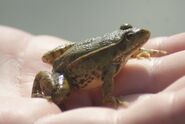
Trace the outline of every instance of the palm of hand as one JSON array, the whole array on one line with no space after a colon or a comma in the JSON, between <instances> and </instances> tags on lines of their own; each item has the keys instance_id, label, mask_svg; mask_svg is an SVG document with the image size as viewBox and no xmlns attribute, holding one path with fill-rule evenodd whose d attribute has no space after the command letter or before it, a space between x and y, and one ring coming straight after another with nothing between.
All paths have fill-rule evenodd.
<instances>
[{"instance_id":1,"label":"palm of hand","mask_svg":"<svg viewBox=\"0 0 185 124\"><path fill-rule=\"evenodd\" d=\"M98 107L90 107L91 106L102 106L99 102L101 98L99 96L99 89L89 92L78 91L78 93L73 93L66 104L66 108L70 109L78 107L90 106L88 107L72 110L68 112L62 113L60 109L54 104L44 99L34 99L30 98L31 90L34 77L37 72L41 70L50 70L49 66L42 63L40 59L42 54L46 51L58 45L62 42L66 42L53 37L45 36L39 36L35 37L27 33L4 27L0 27L1 36L0 37L1 44L0 48L1 52L0 57L0 70L1 90L0 90L2 102L0 104L1 110L0 122L6 123L8 122L31 123L35 122L39 123L44 122L52 123L56 122L71 123L76 122L80 123L85 122L104 123L108 122L111 123L126 123L128 124L137 122L141 124L150 123L158 124L167 123L171 124L176 123L183 124L184 120L182 115L185 114L185 109L184 105L185 101L184 93L185 89L185 78L183 77L185 73L184 69L185 65L183 56L184 56L185 43L182 42L185 40L185 34L181 34L166 38L159 38L151 40L146 46L156 49L162 49L168 51L169 55L162 57L149 60L130 60L127 65L115 78L116 83L115 86L115 95L124 96L124 99L130 102L129 108L116 110L108 108ZM49 116L51 114L55 115Z\"/></svg>"}]
</instances>

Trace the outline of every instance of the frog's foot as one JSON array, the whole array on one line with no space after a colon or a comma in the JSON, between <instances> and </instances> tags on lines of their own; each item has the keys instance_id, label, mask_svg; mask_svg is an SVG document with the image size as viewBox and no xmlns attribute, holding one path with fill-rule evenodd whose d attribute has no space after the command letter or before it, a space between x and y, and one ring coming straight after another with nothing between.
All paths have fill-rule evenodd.
<instances>
[{"instance_id":1,"label":"frog's foot","mask_svg":"<svg viewBox=\"0 0 185 124\"><path fill-rule=\"evenodd\" d=\"M48 100L49 101L53 100L52 99L51 95L54 88L53 89L54 85L52 77L51 79L51 74L47 72L43 71L39 72L36 76L34 81L32 91L32 95L30 96L35 97L44 98Z\"/></svg>"},{"instance_id":2,"label":"frog's foot","mask_svg":"<svg viewBox=\"0 0 185 124\"><path fill-rule=\"evenodd\" d=\"M159 56L167 54L167 52L163 50L159 50L151 49L140 48L134 55L131 56L134 58L141 59L146 58L150 58L152 56Z\"/></svg>"},{"instance_id":3,"label":"frog's foot","mask_svg":"<svg viewBox=\"0 0 185 124\"><path fill-rule=\"evenodd\" d=\"M34 92L36 93L32 93L31 97L38 97L43 98L44 96L44 95L38 92Z\"/></svg>"},{"instance_id":4,"label":"frog's foot","mask_svg":"<svg viewBox=\"0 0 185 124\"><path fill-rule=\"evenodd\" d=\"M103 103L106 104L110 104L114 106L116 108L120 106L127 108L129 105L129 103L120 99L121 98L117 97L111 96L113 97L106 97L103 99Z\"/></svg>"}]
</instances>

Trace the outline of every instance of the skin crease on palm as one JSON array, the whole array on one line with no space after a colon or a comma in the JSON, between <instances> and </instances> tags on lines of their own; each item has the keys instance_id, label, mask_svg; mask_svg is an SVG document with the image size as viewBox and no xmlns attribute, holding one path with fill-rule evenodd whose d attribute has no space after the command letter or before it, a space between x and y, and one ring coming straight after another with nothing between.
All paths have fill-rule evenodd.
<instances>
[{"instance_id":1,"label":"skin crease on palm","mask_svg":"<svg viewBox=\"0 0 185 124\"><path fill-rule=\"evenodd\" d=\"M68 41L51 36L34 36L28 33L15 29L3 26L0 26L0 104L0 123L25 123L23 124L32 123L40 124L53 123L63 123L67 124L78 123L82 124L87 123L96 124L100 124L104 123L109 124L175 124L185 124L185 76L185 33L178 34L167 37L161 37L149 40L145 47L156 49L165 50L169 53L162 57L139 60L134 59L129 61L126 65L115 78L115 85L114 94L117 96L123 96L123 99L130 103L128 108L122 108L114 109L105 107L100 104L101 98L99 97L100 91L98 88L88 92L80 91L73 92L65 105L67 111L64 112L59 109L55 104L44 99L36 98L31 98L31 90L35 74L40 70L51 71L51 66L43 63L40 58L47 51L57 46L62 43L66 43Z\"/></svg>"}]
</instances>

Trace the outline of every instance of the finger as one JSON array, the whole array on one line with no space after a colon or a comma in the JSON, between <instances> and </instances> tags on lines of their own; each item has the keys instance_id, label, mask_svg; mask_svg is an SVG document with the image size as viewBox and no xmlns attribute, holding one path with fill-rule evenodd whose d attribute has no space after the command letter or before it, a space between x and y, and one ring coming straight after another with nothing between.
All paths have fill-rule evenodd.
<instances>
[{"instance_id":1,"label":"finger","mask_svg":"<svg viewBox=\"0 0 185 124\"><path fill-rule=\"evenodd\" d=\"M147 123L154 124L184 124L185 122L184 116L185 112L185 106L184 108L185 100L184 90L175 93L171 93L152 95L151 96L141 100L136 104L130 108L126 109L121 109L117 111L113 110L114 109L102 108L91 108L77 109L66 112L61 114L50 116L45 117L37 121L36 124L61 123L69 124L72 123L77 123L84 124L82 123L100 124L104 123L111 124L123 124L121 123L128 124L136 123L139 124L149 124Z\"/></svg>"},{"instance_id":2,"label":"finger","mask_svg":"<svg viewBox=\"0 0 185 124\"><path fill-rule=\"evenodd\" d=\"M162 90L168 86L176 80L184 75L185 75L185 62L184 64L185 58L181 56L185 56L185 51L181 51L164 57L147 60L133 60L129 62L128 63L120 72L115 78L116 83L115 86L115 90L116 94L134 93L147 92L158 92ZM178 60L179 61L174 61L174 60Z\"/></svg>"},{"instance_id":3,"label":"finger","mask_svg":"<svg viewBox=\"0 0 185 124\"><path fill-rule=\"evenodd\" d=\"M165 92L177 91L185 88L185 76L182 77L177 80L171 85L167 87L167 88L162 91Z\"/></svg>"},{"instance_id":4,"label":"finger","mask_svg":"<svg viewBox=\"0 0 185 124\"><path fill-rule=\"evenodd\" d=\"M20 30L7 27L3 26L0 26L0 43L1 41L0 49L1 53L5 56L5 55L12 56L13 59L23 61L26 63L31 61L35 61L38 62L38 60L42 60L40 58L44 52L45 52L52 49L57 46L63 44L65 44L67 41L54 37L50 36L33 36L30 34ZM37 65L36 68L38 67ZM27 60L29 61L26 61Z\"/></svg>"},{"instance_id":5,"label":"finger","mask_svg":"<svg viewBox=\"0 0 185 124\"><path fill-rule=\"evenodd\" d=\"M35 121L44 116L46 116L54 114L61 113L60 109L54 104L51 103L46 100L42 99L33 99L17 97L10 97L4 96L6 97L1 96L1 100L4 102L0 102L0 123L3 124L29 124L34 123Z\"/></svg>"},{"instance_id":6,"label":"finger","mask_svg":"<svg viewBox=\"0 0 185 124\"><path fill-rule=\"evenodd\" d=\"M0 49L1 53L5 54L9 54L14 55L21 52L22 48L23 50L27 43L27 41L31 36L32 38L31 34L30 34L26 32L24 32L20 30L8 27L2 26L0 26L0 43L1 41Z\"/></svg>"},{"instance_id":7,"label":"finger","mask_svg":"<svg viewBox=\"0 0 185 124\"><path fill-rule=\"evenodd\" d=\"M179 34L174 35L167 37L160 37L152 39L149 40L144 47L149 48L161 50L164 50L168 52L168 54L183 50L185 50L185 33L181 33Z\"/></svg>"},{"instance_id":8,"label":"finger","mask_svg":"<svg viewBox=\"0 0 185 124\"><path fill-rule=\"evenodd\" d=\"M104 108L90 108L90 107L88 108L76 109L56 115L46 117L41 119L34 123L37 124L52 124L56 123L67 124L116 124L115 121L116 121L114 117L116 111L112 109Z\"/></svg>"},{"instance_id":9,"label":"finger","mask_svg":"<svg viewBox=\"0 0 185 124\"><path fill-rule=\"evenodd\" d=\"M60 44L63 44L65 41L55 37L47 36L35 36L35 37L28 33L24 32L20 30L2 26L0 26L0 43L1 41L0 50L1 51L0 58L0 68L1 88L1 93L11 94L16 95L24 94L26 96L30 96L32 82L35 74L41 69L48 69L50 68L41 62L41 57L43 53L44 52L55 47ZM5 92L9 91L9 93Z\"/></svg>"},{"instance_id":10,"label":"finger","mask_svg":"<svg viewBox=\"0 0 185 124\"><path fill-rule=\"evenodd\" d=\"M0 44L1 42L0 49L0 78L1 84L0 82L1 91L0 89L1 94L5 94L8 96L15 96L19 95L17 81L18 83L18 76L16 76L20 74L19 68L20 66L20 61L14 56L21 55L22 52L19 51L24 47L26 43L26 39L29 37L31 37L31 35L25 32L15 29L7 27L1 26L0 27Z\"/></svg>"},{"instance_id":11,"label":"finger","mask_svg":"<svg viewBox=\"0 0 185 124\"><path fill-rule=\"evenodd\" d=\"M184 119L185 111L185 105L184 107L185 101L185 97L184 93L185 91L185 87L184 89L177 92L171 92L158 94L147 98L144 101L143 99L129 109L127 110L119 111L118 116L118 124L120 123L129 124L136 124L134 123L141 124L184 124L185 122L185 117Z\"/></svg>"}]
</instances>

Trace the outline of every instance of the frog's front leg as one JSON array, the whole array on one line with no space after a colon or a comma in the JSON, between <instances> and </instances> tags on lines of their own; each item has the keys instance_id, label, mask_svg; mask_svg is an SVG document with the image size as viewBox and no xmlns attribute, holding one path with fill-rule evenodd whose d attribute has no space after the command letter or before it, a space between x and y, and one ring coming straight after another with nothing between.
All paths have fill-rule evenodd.
<instances>
[{"instance_id":1,"label":"frog's front leg","mask_svg":"<svg viewBox=\"0 0 185 124\"><path fill-rule=\"evenodd\" d=\"M150 58L152 56L158 56L167 54L167 52L163 50L148 49L144 48L140 48L139 50L135 52L132 56L132 58L139 58L137 59L146 58Z\"/></svg>"},{"instance_id":2,"label":"frog's front leg","mask_svg":"<svg viewBox=\"0 0 185 124\"><path fill-rule=\"evenodd\" d=\"M122 100L118 97L113 96L114 83L113 78L118 69L119 65L115 64L111 64L113 65L107 67L107 70L105 70L103 79L102 91L103 97L103 103L109 103L116 107L119 105L121 105L125 107L129 106L128 105L128 103Z\"/></svg>"},{"instance_id":3,"label":"frog's front leg","mask_svg":"<svg viewBox=\"0 0 185 124\"><path fill-rule=\"evenodd\" d=\"M35 77L32 90L32 97L40 97L44 98L51 99L52 93L53 92L55 88L55 84L52 77L50 73L45 71L40 71Z\"/></svg>"}]
</instances>

